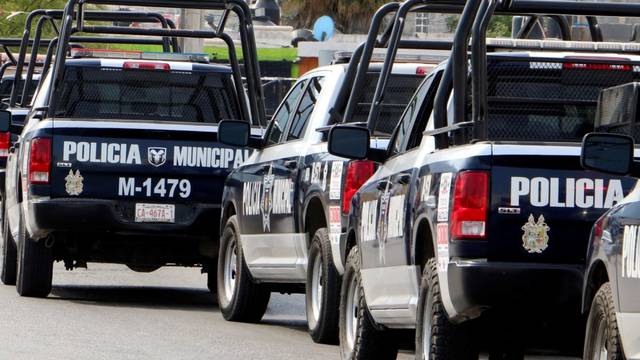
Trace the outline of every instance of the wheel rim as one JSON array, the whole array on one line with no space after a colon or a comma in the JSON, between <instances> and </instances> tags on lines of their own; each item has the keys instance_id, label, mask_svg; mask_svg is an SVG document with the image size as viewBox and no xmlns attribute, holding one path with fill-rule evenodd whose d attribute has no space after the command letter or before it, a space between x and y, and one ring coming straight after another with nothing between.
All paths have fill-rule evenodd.
<instances>
[{"instance_id":1,"label":"wheel rim","mask_svg":"<svg viewBox=\"0 0 640 360\"><path fill-rule=\"evenodd\" d=\"M607 339L607 331L604 319L600 319L598 323L596 335L596 342L595 340L596 347L594 353L594 359L601 360L608 360Z\"/></svg>"},{"instance_id":2,"label":"wheel rim","mask_svg":"<svg viewBox=\"0 0 640 360\"><path fill-rule=\"evenodd\" d=\"M225 299L230 302L233 296L235 289L237 278L237 246L235 240L231 240L227 246L225 253L224 279Z\"/></svg>"},{"instance_id":3,"label":"wheel rim","mask_svg":"<svg viewBox=\"0 0 640 360\"><path fill-rule=\"evenodd\" d=\"M429 359L430 357L431 344L432 334L432 314L431 316L432 311L433 303L428 291L427 290L426 296L428 297L426 300L426 305L424 306L422 324L422 359Z\"/></svg>"},{"instance_id":4,"label":"wheel rim","mask_svg":"<svg viewBox=\"0 0 640 360\"><path fill-rule=\"evenodd\" d=\"M311 298L312 306L312 313L315 321L317 322L320 317L322 306L323 295L322 274L322 259L320 255L321 254L317 254L313 261L312 270Z\"/></svg>"},{"instance_id":5,"label":"wheel rim","mask_svg":"<svg viewBox=\"0 0 640 360\"><path fill-rule=\"evenodd\" d=\"M350 350L354 349L357 335L358 324L359 320L358 316L359 310L359 306L360 290L358 284L356 275L355 274L350 278L349 289L347 294L346 315L346 331L347 345Z\"/></svg>"}]
</instances>

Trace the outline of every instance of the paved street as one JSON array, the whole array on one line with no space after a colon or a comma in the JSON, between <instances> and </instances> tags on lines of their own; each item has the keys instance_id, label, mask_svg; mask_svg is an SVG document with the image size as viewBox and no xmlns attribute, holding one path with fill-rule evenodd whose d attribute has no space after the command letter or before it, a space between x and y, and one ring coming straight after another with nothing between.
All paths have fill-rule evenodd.
<instances>
[{"instance_id":1,"label":"paved street","mask_svg":"<svg viewBox=\"0 0 640 360\"><path fill-rule=\"evenodd\" d=\"M13 287L0 286L0 359L269 359L340 359L337 346L315 345L307 335L304 320L303 296L274 295L263 323L257 325L225 322L217 308L215 300L205 288L205 276L193 269L165 268L150 274L135 273L122 266L89 264L89 271L83 269L67 272L58 263L54 272L54 290L48 299L28 299L18 297ZM406 352L398 357L403 360L414 358Z\"/></svg>"}]
</instances>

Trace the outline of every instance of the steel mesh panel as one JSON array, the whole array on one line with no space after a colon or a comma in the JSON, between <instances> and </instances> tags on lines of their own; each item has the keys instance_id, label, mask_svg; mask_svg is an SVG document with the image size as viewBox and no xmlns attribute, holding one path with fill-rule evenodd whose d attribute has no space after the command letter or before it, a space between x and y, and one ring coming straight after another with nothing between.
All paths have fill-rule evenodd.
<instances>
[{"instance_id":1,"label":"steel mesh panel","mask_svg":"<svg viewBox=\"0 0 640 360\"><path fill-rule=\"evenodd\" d=\"M596 119L595 130L599 132L607 132L628 135L633 137L636 142L640 142L640 125L637 121L637 112L636 107L638 103L638 93L640 88L640 84L636 83L632 83L608 89L602 92L598 106L598 111Z\"/></svg>"},{"instance_id":2,"label":"steel mesh panel","mask_svg":"<svg viewBox=\"0 0 640 360\"><path fill-rule=\"evenodd\" d=\"M503 141L580 141L585 134L593 130L597 104L601 90L634 81L633 65L628 62L594 61L581 58L571 59L537 59L533 61L528 58L496 58L489 59L488 68L488 84L489 116L487 126L487 134L490 140Z\"/></svg>"},{"instance_id":3,"label":"steel mesh panel","mask_svg":"<svg viewBox=\"0 0 640 360\"><path fill-rule=\"evenodd\" d=\"M420 84L424 80L422 76L392 74L388 80L380 113L378 120L374 128L374 135L391 136L407 105ZM351 122L367 122L371 108L371 104L379 78L379 73L368 73L360 97L357 102Z\"/></svg>"},{"instance_id":4,"label":"steel mesh panel","mask_svg":"<svg viewBox=\"0 0 640 360\"><path fill-rule=\"evenodd\" d=\"M56 117L73 117L115 119L137 119L142 120L216 123L223 119L239 119L237 101L230 93L234 88L229 74L173 71L124 70L119 68L90 68L68 67L62 85L58 88L56 106Z\"/></svg>"}]
</instances>

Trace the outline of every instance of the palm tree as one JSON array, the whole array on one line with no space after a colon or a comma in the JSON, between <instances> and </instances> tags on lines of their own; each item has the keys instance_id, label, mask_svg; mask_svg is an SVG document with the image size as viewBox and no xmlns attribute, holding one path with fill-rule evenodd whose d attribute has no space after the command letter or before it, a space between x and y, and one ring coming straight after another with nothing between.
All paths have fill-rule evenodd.
<instances>
[{"instance_id":1,"label":"palm tree","mask_svg":"<svg viewBox=\"0 0 640 360\"><path fill-rule=\"evenodd\" d=\"M367 33L371 19L377 8L389 1L378 0L282 0L281 5L285 14L287 14L291 21L290 25L296 28L311 28L315 20L319 17L325 15L331 16L336 23L337 29L344 33Z\"/></svg>"}]
</instances>

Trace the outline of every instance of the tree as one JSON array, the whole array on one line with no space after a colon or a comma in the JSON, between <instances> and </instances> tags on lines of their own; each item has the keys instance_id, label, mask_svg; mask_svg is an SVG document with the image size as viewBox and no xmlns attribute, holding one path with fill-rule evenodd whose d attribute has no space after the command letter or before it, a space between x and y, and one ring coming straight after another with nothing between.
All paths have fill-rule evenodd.
<instances>
[{"instance_id":1,"label":"tree","mask_svg":"<svg viewBox=\"0 0 640 360\"><path fill-rule=\"evenodd\" d=\"M388 2L384 0L315 0L311 1L307 0L282 0L281 3L285 17L292 19L290 24L296 28L311 28L316 19L323 15L327 15L332 17L336 23L336 28L343 33L364 33L368 32L372 16L379 7Z\"/></svg>"},{"instance_id":2,"label":"tree","mask_svg":"<svg viewBox=\"0 0 640 360\"><path fill-rule=\"evenodd\" d=\"M63 9L67 1L64 0L2 0L2 7L0 10L0 37L21 37L24 27L27 14L34 10L44 8L56 8ZM46 27L47 31L51 31L49 27Z\"/></svg>"},{"instance_id":3,"label":"tree","mask_svg":"<svg viewBox=\"0 0 640 360\"><path fill-rule=\"evenodd\" d=\"M512 16L494 16L491 21L487 30L487 37L498 38L511 37L512 25ZM454 32L458 24L459 18L458 16L449 16L446 20L449 31Z\"/></svg>"}]
</instances>

